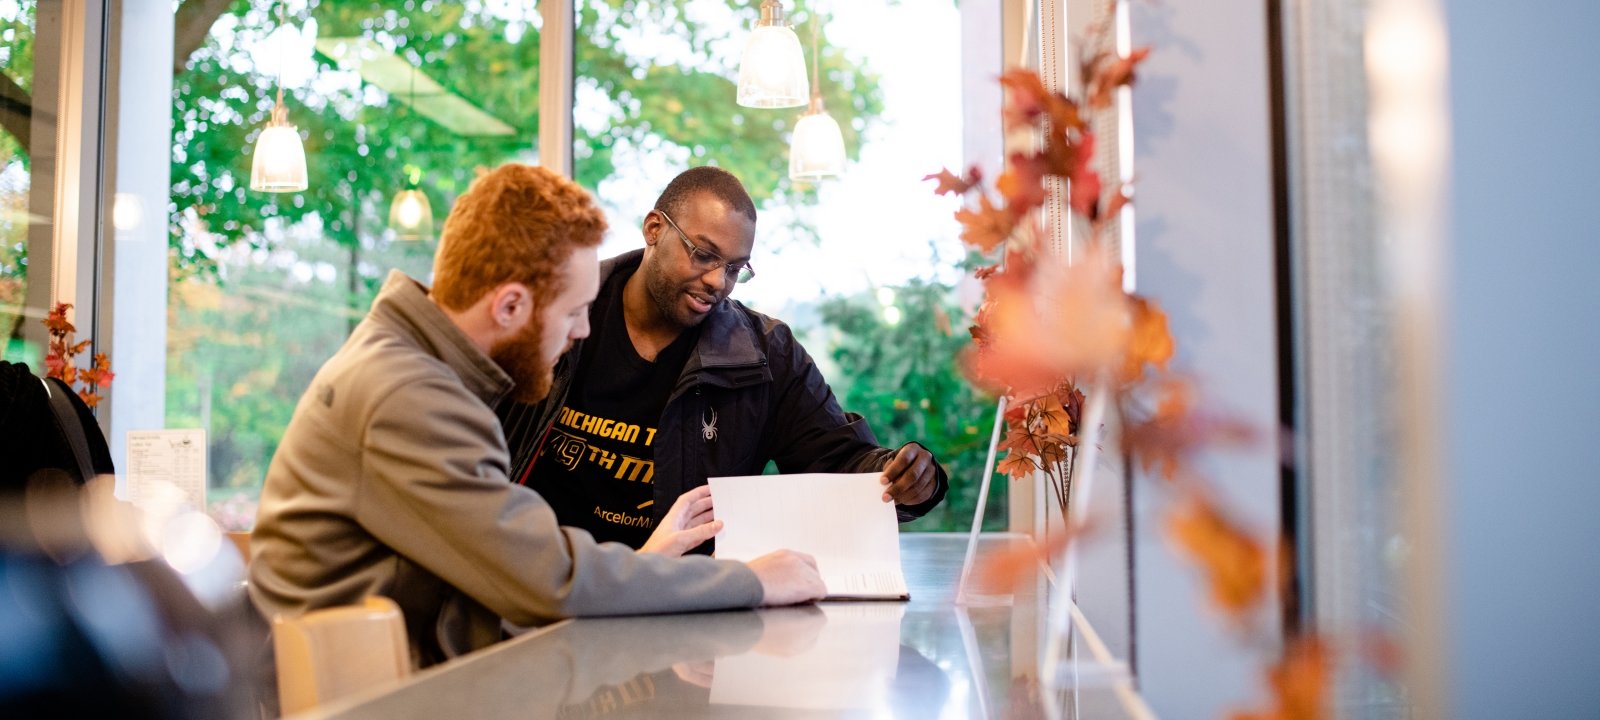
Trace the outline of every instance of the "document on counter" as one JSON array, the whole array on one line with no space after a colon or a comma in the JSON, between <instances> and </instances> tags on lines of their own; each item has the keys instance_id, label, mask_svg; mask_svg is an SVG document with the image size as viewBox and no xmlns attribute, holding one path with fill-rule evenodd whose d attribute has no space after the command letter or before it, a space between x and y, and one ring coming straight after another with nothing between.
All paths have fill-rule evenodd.
<instances>
[{"instance_id":1,"label":"document on counter","mask_svg":"<svg viewBox=\"0 0 1600 720\"><path fill-rule=\"evenodd\" d=\"M126 435L126 461L124 466L130 502L147 510L157 507L175 507L186 505L203 513L206 508L206 489L207 447L204 429L158 429L129 431Z\"/></svg>"},{"instance_id":2,"label":"document on counter","mask_svg":"<svg viewBox=\"0 0 1600 720\"><path fill-rule=\"evenodd\" d=\"M725 526L715 539L716 557L747 561L781 548L813 555L827 589L827 599L905 600L910 598L901 565L896 505L881 501L885 487L879 483L880 473L842 474L817 473L709 478L715 515Z\"/></svg>"}]
</instances>

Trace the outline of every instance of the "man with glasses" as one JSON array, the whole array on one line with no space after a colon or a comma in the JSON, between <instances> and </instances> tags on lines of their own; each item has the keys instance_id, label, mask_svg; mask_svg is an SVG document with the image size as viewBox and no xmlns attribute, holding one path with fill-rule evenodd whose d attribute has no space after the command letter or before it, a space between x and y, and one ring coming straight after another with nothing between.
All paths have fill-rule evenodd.
<instances>
[{"instance_id":1,"label":"man with glasses","mask_svg":"<svg viewBox=\"0 0 1600 720\"><path fill-rule=\"evenodd\" d=\"M513 480L536 490L551 504L562 524L587 530L597 539L640 547L678 497L705 485L709 477L760 474L770 459L783 472L881 472L885 502L894 501L902 522L920 517L942 500L947 490L947 476L927 449L913 442L896 449L880 447L862 417L844 412L813 362L785 324L728 299L735 285L756 275L749 262L755 239L756 208L737 177L715 167L696 167L682 173L669 184L641 224L646 247L602 262L600 292L589 310L590 338L573 346L557 366L552 391L543 403L503 403L500 414L512 453ZM708 511L675 519L690 527L711 519Z\"/></svg>"}]
</instances>

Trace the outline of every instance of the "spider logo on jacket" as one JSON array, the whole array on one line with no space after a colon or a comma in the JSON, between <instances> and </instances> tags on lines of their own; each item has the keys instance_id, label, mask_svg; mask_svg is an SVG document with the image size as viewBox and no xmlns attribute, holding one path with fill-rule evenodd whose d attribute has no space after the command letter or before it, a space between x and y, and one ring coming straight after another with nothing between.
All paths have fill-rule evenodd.
<instances>
[{"instance_id":1,"label":"spider logo on jacket","mask_svg":"<svg viewBox=\"0 0 1600 720\"><path fill-rule=\"evenodd\" d=\"M704 440L708 442L715 441L717 437L717 414L712 408L709 423L702 419L702 432Z\"/></svg>"}]
</instances>

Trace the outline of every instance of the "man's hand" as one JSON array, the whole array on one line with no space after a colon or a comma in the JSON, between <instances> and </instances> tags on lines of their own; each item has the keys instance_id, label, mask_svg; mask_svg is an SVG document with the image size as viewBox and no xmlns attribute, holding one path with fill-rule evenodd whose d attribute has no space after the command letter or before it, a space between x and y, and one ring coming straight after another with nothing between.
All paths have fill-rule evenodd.
<instances>
[{"instance_id":1,"label":"man's hand","mask_svg":"<svg viewBox=\"0 0 1600 720\"><path fill-rule=\"evenodd\" d=\"M680 556L715 536L723 528L723 522L714 519L712 499L709 486L700 486L678 497L644 545L638 552L643 553L656 553L674 557Z\"/></svg>"},{"instance_id":2,"label":"man's hand","mask_svg":"<svg viewBox=\"0 0 1600 720\"><path fill-rule=\"evenodd\" d=\"M714 677L714 661L707 660L703 661L674 663L671 668L680 679L689 684L704 688L711 688Z\"/></svg>"},{"instance_id":3,"label":"man's hand","mask_svg":"<svg viewBox=\"0 0 1600 720\"><path fill-rule=\"evenodd\" d=\"M887 486L882 498L884 502L892 501L902 505L915 505L926 501L932 497L937 487L937 465L932 455L927 449L916 443L908 443L900 448L893 459L886 465L880 478L880 484Z\"/></svg>"},{"instance_id":4,"label":"man's hand","mask_svg":"<svg viewBox=\"0 0 1600 720\"><path fill-rule=\"evenodd\" d=\"M818 600L826 595L826 589L817 569L815 559L809 555L788 550L779 550L748 561L748 567L756 573L763 589L762 606L788 605Z\"/></svg>"}]
</instances>

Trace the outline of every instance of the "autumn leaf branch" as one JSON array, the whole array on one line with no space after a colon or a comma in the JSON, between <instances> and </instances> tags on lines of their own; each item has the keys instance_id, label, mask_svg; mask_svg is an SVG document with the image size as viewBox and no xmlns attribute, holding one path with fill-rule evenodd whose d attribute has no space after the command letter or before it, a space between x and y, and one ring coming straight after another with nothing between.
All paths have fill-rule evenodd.
<instances>
[{"instance_id":1,"label":"autumn leaf branch","mask_svg":"<svg viewBox=\"0 0 1600 720\"><path fill-rule=\"evenodd\" d=\"M1176 349L1165 314L1153 299L1124 291L1120 263L1105 238L1108 227L1132 201L1131 188L1119 182L1108 192L1095 165L1095 118L1112 107L1118 90L1131 85L1150 48L1139 48L1125 54L1096 49L1079 59L1086 99L1082 102L1049 88L1030 70L1012 69L998 79L1007 92L1002 117L1007 134L1026 134L1034 150L1013 152L991 189L977 166L957 175L946 168L923 179L936 181L935 193L968 199L955 214L964 244L999 262L975 271L986 292L969 331L974 341L961 361L971 382L1006 398L1004 452L996 469L1015 480L1042 471L1053 489L1069 538L1082 534L1069 515L1074 465L1081 437L1085 394L1078 379L1093 379L1087 392L1107 394L1120 418L1120 449L1177 501L1163 533L1201 571L1214 606L1241 629L1267 602L1272 575L1269 549L1220 505L1192 466L1198 451L1251 442L1255 434L1243 423L1197 407L1193 382L1168 370ZM1273 708L1248 718L1320 718L1325 708L1326 646L1309 634L1295 641L1267 677ZM1062 197L1069 212L1088 226L1087 238L1071 264L1048 250L1040 210L1054 197ZM1036 558L999 558L996 565L1023 573ZM1085 48L1104 48L1106 43L1087 42Z\"/></svg>"},{"instance_id":2,"label":"autumn leaf branch","mask_svg":"<svg viewBox=\"0 0 1600 720\"><path fill-rule=\"evenodd\" d=\"M46 326L50 337L45 358L47 377L59 379L70 387L81 382L81 387L76 388L76 392L86 405L91 408L97 407L101 399L100 390L109 388L115 376L111 369L108 357L103 353L94 354L89 368L79 370L73 359L88 349L91 343L87 340L74 342L75 327L67 318L67 313L73 306L67 303L57 303L50 313L41 322Z\"/></svg>"}]
</instances>

